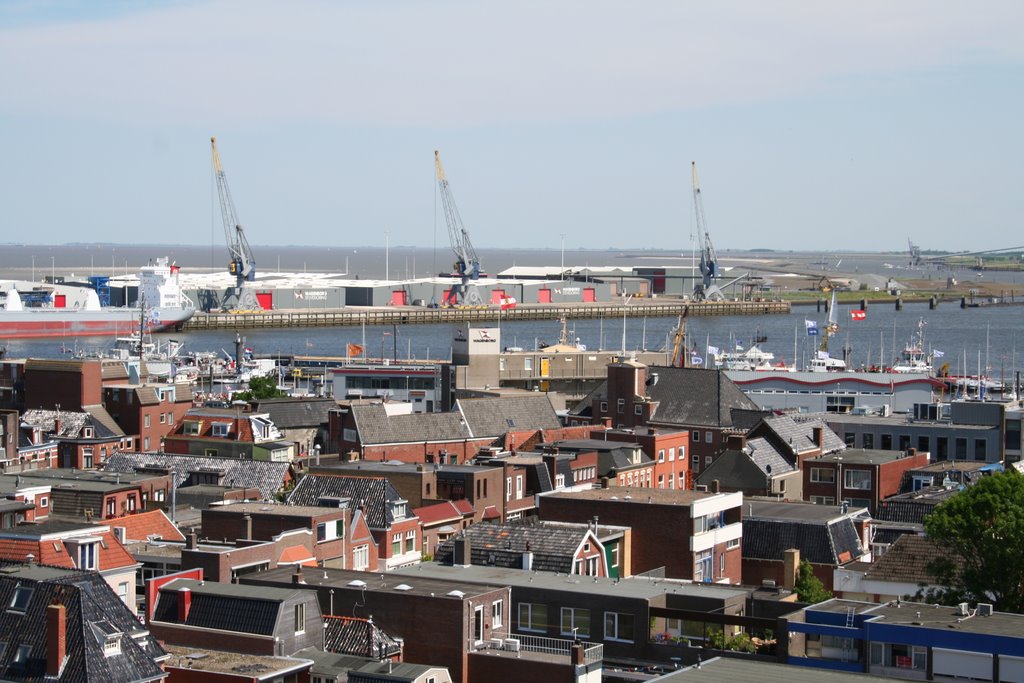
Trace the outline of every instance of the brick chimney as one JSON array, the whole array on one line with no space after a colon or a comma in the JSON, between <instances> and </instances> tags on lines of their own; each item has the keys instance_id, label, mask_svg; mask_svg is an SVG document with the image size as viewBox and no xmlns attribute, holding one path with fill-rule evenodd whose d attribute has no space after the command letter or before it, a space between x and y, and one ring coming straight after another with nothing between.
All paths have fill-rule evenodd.
<instances>
[{"instance_id":1,"label":"brick chimney","mask_svg":"<svg viewBox=\"0 0 1024 683\"><path fill-rule=\"evenodd\" d=\"M727 450L742 451L746 445L746 436L741 434L736 435L729 435L727 438Z\"/></svg>"},{"instance_id":2,"label":"brick chimney","mask_svg":"<svg viewBox=\"0 0 1024 683\"><path fill-rule=\"evenodd\" d=\"M253 523L251 515L246 512L243 516L243 538L246 540L252 540L253 536Z\"/></svg>"},{"instance_id":3,"label":"brick chimney","mask_svg":"<svg viewBox=\"0 0 1024 683\"><path fill-rule=\"evenodd\" d=\"M812 439L815 445L820 449L823 445L823 426L816 426L812 428Z\"/></svg>"},{"instance_id":4,"label":"brick chimney","mask_svg":"<svg viewBox=\"0 0 1024 683\"><path fill-rule=\"evenodd\" d=\"M47 607L46 621L47 637L46 660L46 671L47 677L59 678L66 658L66 609L64 605L55 603Z\"/></svg>"},{"instance_id":5,"label":"brick chimney","mask_svg":"<svg viewBox=\"0 0 1024 683\"><path fill-rule=\"evenodd\" d=\"M196 549L198 541L198 536L194 531L186 535L186 540L185 549Z\"/></svg>"},{"instance_id":6,"label":"brick chimney","mask_svg":"<svg viewBox=\"0 0 1024 683\"><path fill-rule=\"evenodd\" d=\"M190 588L184 587L178 590L178 619L179 623L186 623L190 610L192 597Z\"/></svg>"},{"instance_id":7,"label":"brick chimney","mask_svg":"<svg viewBox=\"0 0 1024 683\"><path fill-rule=\"evenodd\" d=\"M462 537L454 539L453 558L453 565L467 567L472 564L471 555L471 544L468 538Z\"/></svg>"}]
</instances>

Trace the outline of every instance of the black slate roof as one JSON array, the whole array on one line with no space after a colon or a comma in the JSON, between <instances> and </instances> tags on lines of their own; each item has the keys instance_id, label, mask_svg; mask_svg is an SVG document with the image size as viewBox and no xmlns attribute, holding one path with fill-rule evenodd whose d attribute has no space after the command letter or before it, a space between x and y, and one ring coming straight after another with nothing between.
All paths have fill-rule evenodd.
<instances>
[{"instance_id":1,"label":"black slate roof","mask_svg":"<svg viewBox=\"0 0 1024 683\"><path fill-rule=\"evenodd\" d=\"M208 457L162 453L143 453L115 452L108 459L104 467L105 471L126 472L135 472L137 468L156 467L167 467L172 468L175 488L182 486L193 472L205 470L221 471L223 475L222 485L238 487L258 488L263 498L269 500L284 486L286 477L291 466L290 463Z\"/></svg>"},{"instance_id":2,"label":"black slate roof","mask_svg":"<svg viewBox=\"0 0 1024 683\"><path fill-rule=\"evenodd\" d=\"M744 452L735 450L726 450L718 455L711 464L701 472L696 479L697 484L710 486L712 482L717 480L725 491L735 490L747 492L764 490L768 488L767 474Z\"/></svg>"},{"instance_id":3,"label":"black slate roof","mask_svg":"<svg viewBox=\"0 0 1024 683\"><path fill-rule=\"evenodd\" d=\"M328 424L330 411L338 407L335 400L331 398L280 398L259 400L253 403L253 412L269 414L271 421L280 429L301 428L306 427L311 428Z\"/></svg>"},{"instance_id":4,"label":"black slate roof","mask_svg":"<svg viewBox=\"0 0 1024 683\"><path fill-rule=\"evenodd\" d=\"M156 662L167 655L98 573L70 571L55 576L53 570L32 565L8 565L0 570L0 604L11 605L16 592L31 590L24 612L7 609L0 613L0 642L7 644L0 653L0 677L4 680L37 681L56 680L46 677L47 634L45 625L48 605L57 601L66 608L66 659L59 680L70 682L104 681L111 683L160 680L167 676ZM121 654L104 656L104 644L107 635L118 638ZM28 656L23 664L13 662L21 646L30 647Z\"/></svg>"},{"instance_id":5,"label":"black slate roof","mask_svg":"<svg viewBox=\"0 0 1024 683\"><path fill-rule=\"evenodd\" d=\"M798 418L788 415L773 415L765 417L750 432L750 436L761 436L773 442L777 448L787 449L792 456L817 449L813 436L813 428L822 427L822 453L826 454L846 450L845 442L819 417Z\"/></svg>"},{"instance_id":6,"label":"black slate roof","mask_svg":"<svg viewBox=\"0 0 1024 683\"><path fill-rule=\"evenodd\" d=\"M533 552L533 569L540 571L571 573L574 555L588 533L585 526L547 526L542 523L530 524L502 524L483 523L472 525L464 530L464 536L470 543L471 564L522 569L523 552ZM452 563L454 540L449 540L440 544L435 555L435 561L442 563Z\"/></svg>"},{"instance_id":7,"label":"black slate roof","mask_svg":"<svg viewBox=\"0 0 1024 683\"><path fill-rule=\"evenodd\" d=\"M784 551L793 548L800 549L800 558L815 564L840 565L860 557L864 553L860 538L852 519L845 517L824 523L801 520L768 519L747 516L743 520L742 558L782 561Z\"/></svg>"},{"instance_id":8,"label":"black slate roof","mask_svg":"<svg viewBox=\"0 0 1024 683\"><path fill-rule=\"evenodd\" d=\"M925 518L935 507L954 495L958 494L958 488L928 487L918 491L889 497L879 503L875 516L879 520L902 523L923 524Z\"/></svg>"},{"instance_id":9,"label":"black slate roof","mask_svg":"<svg viewBox=\"0 0 1024 683\"><path fill-rule=\"evenodd\" d=\"M400 493L385 478L352 477L329 475L305 474L286 499L289 505L319 506L325 498L339 499L350 498L353 508L361 504L366 505L367 524L372 529L388 529L394 521L390 504L401 499Z\"/></svg>"},{"instance_id":10,"label":"black slate roof","mask_svg":"<svg viewBox=\"0 0 1024 683\"><path fill-rule=\"evenodd\" d=\"M458 399L454 412L462 416L472 436L476 438L501 436L512 430L533 430L558 429L561 425L550 401L545 394L540 393L536 395Z\"/></svg>"},{"instance_id":11,"label":"black slate roof","mask_svg":"<svg viewBox=\"0 0 1024 683\"><path fill-rule=\"evenodd\" d=\"M387 657L401 654L402 648L399 642L375 625L372 620L349 617L324 616L324 651L370 658Z\"/></svg>"}]
</instances>

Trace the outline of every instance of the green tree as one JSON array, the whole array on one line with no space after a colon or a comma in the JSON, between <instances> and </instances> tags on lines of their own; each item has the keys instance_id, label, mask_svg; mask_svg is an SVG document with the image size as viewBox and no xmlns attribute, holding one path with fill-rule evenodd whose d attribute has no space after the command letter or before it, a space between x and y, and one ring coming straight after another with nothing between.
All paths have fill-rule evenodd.
<instances>
[{"instance_id":1,"label":"green tree","mask_svg":"<svg viewBox=\"0 0 1024 683\"><path fill-rule=\"evenodd\" d=\"M249 390L235 393L232 400L239 400L246 401L284 397L288 395L277 388L276 380L276 376L269 376L267 377L254 377L249 380Z\"/></svg>"},{"instance_id":2,"label":"green tree","mask_svg":"<svg viewBox=\"0 0 1024 683\"><path fill-rule=\"evenodd\" d=\"M832 593L826 590L822 582L814 575L812 565L806 560L801 560L798 571L798 575L794 587L801 602L813 604L819 603L830 599L833 597Z\"/></svg>"},{"instance_id":3,"label":"green tree","mask_svg":"<svg viewBox=\"0 0 1024 683\"><path fill-rule=\"evenodd\" d=\"M946 555L931 562L928 567L943 588L930 598L949 604L956 602L991 602L998 611L1024 613L1024 476L1012 469L985 477L941 504L925 519L925 531L932 541L947 551Z\"/></svg>"}]
</instances>

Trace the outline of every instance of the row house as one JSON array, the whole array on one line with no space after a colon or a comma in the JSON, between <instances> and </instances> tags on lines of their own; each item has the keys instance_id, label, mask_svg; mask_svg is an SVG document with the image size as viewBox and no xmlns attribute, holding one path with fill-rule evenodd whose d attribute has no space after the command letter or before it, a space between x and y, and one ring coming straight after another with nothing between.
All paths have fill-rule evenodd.
<instances>
[{"instance_id":1,"label":"row house","mask_svg":"<svg viewBox=\"0 0 1024 683\"><path fill-rule=\"evenodd\" d=\"M317 450L328 452L328 433L329 417L332 410L336 409L338 404L333 398L304 396L306 397L287 397L257 400L251 403L251 411L256 414L266 414L280 432L282 440L294 444L294 453L296 458L306 458L314 454Z\"/></svg>"},{"instance_id":2,"label":"row house","mask_svg":"<svg viewBox=\"0 0 1024 683\"><path fill-rule=\"evenodd\" d=\"M233 458L184 455L163 452L153 453L119 452L110 457L105 467L106 472L137 474L162 474L170 477L175 489L206 485L220 488L224 492L235 489L242 491L257 490L259 499L272 501L278 493L289 489L294 481L294 474L291 463L255 460L242 460Z\"/></svg>"},{"instance_id":3,"label":"row house","mask_svg":"<svg viewBox=\"0 0 1024 683\"><path fill-rule=\"evenodd\" d=\"M609 576L609 557L595 530L588 525L548 524L540 522L534 524L475 524L464 530L456 537L441 543L433 560L443 564L491 566L586 576Z\"/></svg>"},{"instance_id":4,"label":"row house","mask_svg":"<svg viewBox=\"0 0 1024 683\"><path fill-rule=\"evenodd\" d=\"M597 480L608 479L611 485L644 488L657 487L656 461L649 457L637 443L612 440L588 439L555 442L544 446L549 452L577 454L592 452L597 454Z\"/></svg>"},{"instance_id":5,"label":"row house","mask_svg":"<svg viewBox=\"0 0 1024 683\"><path fill-rule=\"evenodd\" d=\"M35 522L47 519L51 510L51 487L50 483L28 478L0 476L0 497L18 505L10 505L4 516L2 527L7 528L23 522Z\"/></svg>"},{"instance_id":6,"label":"row house","mask_svg":"<svg viewBox=\"0 0 1024 683\"><path fill-rule=\"evenodd\" d=\"M448 540L474 522L474 510L467 500L463 499L458 501L443 501L420 507L413 508L413 514L420 520L421 528L423 554L425 558L434 556L440 543Z\"/></svg>"},{"instance_id":7,"label":"row house","mask_svg":"<svg viewBox=\"0 0 1024 683\"><path fill-rule=\"evenodd\" d=\"M8 474L0 477L0 481L33 483L50 486L51 511L55 514L76 518L93 519L106 519L142 511L150 504L160 504L170 498L171 479L166 474L154 473L124 473L88 470L70 470L69 469L38 470L15 475Z\"/></svg>"},{"instance_id":8,"label":"row house","mask_svg":"<svg viewBox=\"0 0 1024 683\"><path fill-rule=\"evenodd\" d=\"M0 413L0 472L17 472L28 470L51 468L59 466L58 451L58 441L40 425L23 424L18 411L3 409Z\"/></svg>"},{"instance_id":9,"label":"row house","mask_svg":"<svg viewBox=\"0 0 1024 683\"><path fill-rule=\"evenodd\" d=\"M654 484L655 488L682 489L687 488L688 459L690 432L686 430L661 429L650 426L640 427L624 429L605 429L592 431L588 438L595 440L602 440L637 444L654 464Z\"/></svg>"},{"instance_id":10,"label":"row house","mask_svg":"<svg viewBox=\"0 0 1024 683\"><path fill-rule=\"evenodd\" d=\"M665 576L696 581L735 584L741 582L742 493L711 493L662 489L611 487L571 492L558 492L540 497L539 516L544 520L584 523L597 520L604 524L631 527L630 551L632 570L639 573L664 567Z\"/></svg>"},{"instance_id":11,"label":"row house","mask_svg":"<svg viewBox=\"0 0 1024 683\"><path fill-rule=\"evenodd\" d=\"M301 478L287 498L287 504L301 506L352 507L365 517L365 523L371 535L369 539L352 540L352 561L350 567L361 570L384 571L420 562L422 554L422 533L419 521L412 512L408 503L385 478L376 478L315 475L307 474ZM376 547L376 563L373 556L371 545Z\"/></svg>"},{"instance_id":12,"label":"row house","mask_svg":"<svg viewBox=\"0 0 1024 683\"><path fill-rule=\"evenodd\" d=\"M274 462L291 462L294 457L294 444L283 441L280 433L267 414L245 413L241 408L227 409L202 407L190 409L171 433L164 438L164 452L173 454Z\"/></svg>"}]
</instances>

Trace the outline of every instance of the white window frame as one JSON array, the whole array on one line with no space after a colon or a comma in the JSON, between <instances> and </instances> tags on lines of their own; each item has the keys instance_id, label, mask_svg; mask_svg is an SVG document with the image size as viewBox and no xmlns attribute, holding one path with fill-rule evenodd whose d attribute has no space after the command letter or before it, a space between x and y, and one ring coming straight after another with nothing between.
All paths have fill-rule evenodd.
<instances>
[{"instance_id":1,"label":"white window frame","mask_svg":"<svg viewBox=\"0 0 1024 683\"><path fill-rule=\"evenodd\" d=\"M518 630L527 632L542 633L547 633L547 616L548 606L543 603L536 603L520 602L518 605ZM544 623L539 627L535 627L534 623L536 608L543 608L544 612ZM527 613L527 617L524 624L523 614L525 609Z\"/></svg>"},{"instance_id":2,"label":"white window frame","mask_svg":"<svg viewBox=\"0 0 1024 683\"><path fill-rule=\"evenodd\" d=\"M497 600L492 603L491 608L491 623L492 629L497 629L503 627L503 600Z\"/></svg>"},{"instance_id":3,"label":"white window frame","mask_svg":"<svg viewBox=\"0 0 1024 683\"><path fill-rule=\"evenodd\" d=\"M872 472L868 470L848 469L844 469L843 476L844 479L843 483L844 489L864 491L869 491L873 489ZM851 475L859 475L854 477L860 481L855 481Z\"/></svg>"},{"instance_id":4,"label":"white window frame","mask_svg":"<svg viewBox=\"0 0 1024 683\"><path fill-rule=\"evenodd\" d=\"M628 613L621 613L608 611L604 613L604 640L616 642L631 643L635 642L636 632L636 622L635 615ZM633 638L629 639L623 637L619 637L620 627L620 618L630 618L633 622ZM611 630L609 627L610 623L611 621Z\"/></svg>"},{"instance_id":5,"label":"white window frame","mask_svg":"<svg viewBox=\"0 0 1024 683\"><path fill-rule=\"evenodd\" d=\"M589 637L592 629L592 616L589 609L578 607L561 607L560 611L559 628L561 635L573 637ZM584 633L582 627L577 625L577 613L587 613L589 625ZM569 619L569 626L567 630L565 627L565 619L567 615Z\"/></svg>"},{"instance_id":6,"label":"white window frame","mask_svg":"<svg viewBox=\"0 0 1024 683\"><path fill-rule=\"evenodd\" d=\"M835 484L835 468L817 467L810 467L810 479L811 483ZM830 476L822 476L826 474Z\"/></svg>"}]
</instances>

